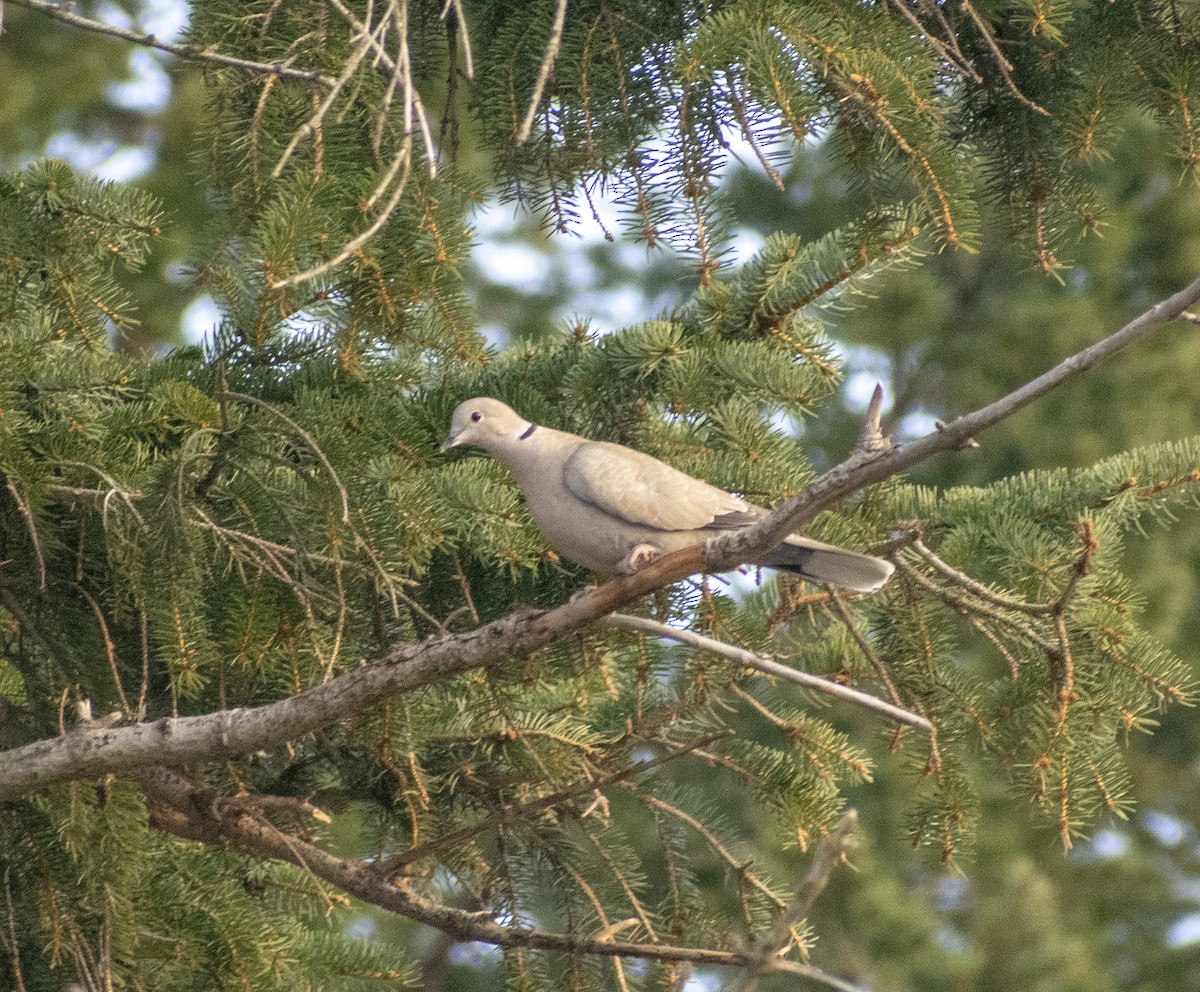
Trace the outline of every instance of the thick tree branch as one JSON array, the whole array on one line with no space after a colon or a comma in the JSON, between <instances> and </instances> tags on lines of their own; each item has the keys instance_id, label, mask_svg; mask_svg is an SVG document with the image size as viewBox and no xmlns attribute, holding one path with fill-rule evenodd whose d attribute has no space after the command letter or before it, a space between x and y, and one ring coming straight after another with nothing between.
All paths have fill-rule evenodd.
<instances>
[{"instance_id":1,"label":"thick tree branch","mask_svg":"<svg viewBox=\"0 0 1200 992\"><path fill-rule=\"evenodd\" d=\"M476 668L495 665L509 657L529 654L567 632L576 631L689 574L726 571L772 547L828 507L865 486L884 480L941 452L959 448L974 435L1024 408L1037 398L1181 316L1200 299L1200 280L1155 306L1107 338L1083 350L1008 395L904 447L887 448L877 442L861 444L851 456L751 528L662 557L636 573L613 580L551 611L520 611L469 632L399 646L375 663L346 673L295 696L265 705L108 729L81 729L4 752L0 764L0 801L60 780L84 778L155 764L179 765L206 759L244 754L297 738L345 718L378 701ZM875 428L863 434L875 438Z\"/></svg>"},{"instance_id":2,"label":"thick tree branch","mask_svg":"<svg viewBox=\"0 0 1200 992\"><path fill-rule=\"evenodd\" d=\"M851 811L819 847L812 866L798 888L796 899L784 909L761 949L750 952L726 951L664 944L615 941L604 935L558 933L497 923L488 912L472 912L448 906L413 891L408 880L394 882L372 862L336 856L298 836L280 830L251 805L235 798L223 798L197 789L188 779L164 767L149 767L136 776L148 800L150 823L159 830L185 839L226 846L255 857L286 861L363 901L432 927L459 941L478 941L500 947L676 962L795 973L842 991L848 984L814 966L781 958L787 940L778 936L781 926L789 931L797 912L803 917L847 848L849 834L857 821Z\"/></svg>"},{"instance_id":3,"label":"thick tree branch","mask_svg":"<svg viewBox=\"0 0 1200 992\"><path fill-rule=\"evenodd\" d=\"M336 80L318 71L296 68L284 62L263 63L227 55L209 47L161 41L153 34L140 33L78 15L57 4L40 0L6 0L12 5L36 11L68 25L163 51L184 59L209 62L261 74L318 83L330 88Z\"/></svg>"},{"instance_id":4,"label":"thick tree branch","mask_svg":"<svg viewBox=\"0 0 1200 992\"><path fill-rule=\"evenodd\" d=\"M704 551L705 572L722 572L751 558L748 549L760 552L777 544L812 520L819 512L868 485L879 483L940 453L966 446L975 435L1025 408L1036 399L1179 318L1200 299L1200 277L1184 289L1146 311L1114 333L1064 360L1053 368L991 404L960 417L911 444L883 450L858 448L846 461L828 471L764 519L753 526L710 541Z\"/></svg>"},{"instance_id":5,"label":"thick tree branch","mask_svg":"<svg viewBox=\"0 0 1200 992\"><path fill-rule=\"evenodd\" d=\"M282 830L237 802L201 792L180 774L161 767L149 767L138 774L138 780L149 801L151 825L169 834L206 843L228 845L245 854L288 862L364 901L435 928L463 941L478 941L504 948L520 948L741 967L749 960L741 953L698 948L618 941L580 935L555 933L499 924L487 913L474 913L446 906L413 891L407 883L391 884L370 862L337 856Z\"/></svg>"}]
</instances>

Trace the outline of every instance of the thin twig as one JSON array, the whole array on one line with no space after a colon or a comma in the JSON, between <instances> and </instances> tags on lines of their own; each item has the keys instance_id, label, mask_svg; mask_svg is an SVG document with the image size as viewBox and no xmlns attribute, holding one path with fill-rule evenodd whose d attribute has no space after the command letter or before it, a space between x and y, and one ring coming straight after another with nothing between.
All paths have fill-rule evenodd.
<instances>
[{"instance_id":1,"label":"thin twig","mask_svg":"<svg viewBox=\"0 0 1200 992\"><path fill-rule=\"evenodd\" d=\"M368 242L388 223L405 191L411 168L411 152L412 138L410 133L383 181L393 178L399 172L400 178L395 183L392 193L384 207L368 227L345 244L339 252L329 259L311 268L270 284L273 290L286 289L320 277L338 267L359 251Z\"/></svg>"},{"instance_id":2,"label":"thin twig","mask_svg":"<svg viewBox=\"0 0 1200 992\"><path fill-rule=\"evenodd\" d=\"M468 608L471 616L477 625L480 621L480 616L475 605L472 595L469 583L466 577L457 553L452 553L452 558L455 568L455 574L463 593Z\"/></svg>"},{"instance_id":3,"label":"thin twig","mask_svg":"<svg viewBox=\"0 0 1200 992\"><path fill-rule=\"evenodd\" d=\"M437 172L437 149L423 101L412 79L412 66L408 35L408 13L407 0L398 0L398 5L394 20L395 31L398 37L399 61L405 68L406 99L412 110L420 127L424 146L424 155L430 177L435 177ZM412 132L410 123L406 128L406 133Z\"/></svg>"},{"instance_id":4,"label":"thin twig","mask_svg":"<svg viewBox=\"0 0 1200 992\"><path fill-rule=\"evenodd\" d=\"M957 595L952 591L942 587L901 558L897 560L898 569L915 582L938 597L949 606L967 616L978 614L985 616L1014 632L1017 636L1048 654L1052 654L1055 650L1052 644L1034 629L1016 617L990 605L983 601L969 598L969 594Z\"/></svg>"},{"instance_id":5,"label":"thin twig","mask_svg":"<svg viewBox=\"0 0 1200 992\"><path fill-rule=\"evenodd\" d=\"M450 11L454 11L459 28L458 36L461 40L464 58L464 74L468 80L474 80L475 75L472 51L468 25L462 5L462 0L448 0L439 18L445 20Z\"/></svg>"},{"instance_id":6,"label":"thin twig","mask_svg":"<svg viewBox=\"0 0 1200 992\"><path fill-rule=\"evenodd\" d=\"M364 201L365 209L370 210L375 208L389 188L396 184L393 193L394 197L396 189L402 192L407 183L411 166L411 140L402 146L393 157L391 164L381 177L372 192ZM402 177L397 185L397 177L403 173ZM393 208L398 199L391 202Z\"/></svg>"},{"instance_id":7,"label":"thin twig","mask_svg":"<svg viewBox=\"0 0 1200 992\"><path fill-rule=\"evenodd\" d=\"M974 8L970 0L960 0L961 9L966 12L974 24L996 62L1002 77L1009 91L1021 102L1036 112L1044 116L1049 116L1049 111L1024 95L1017 86L1012 74L1013 65L1002 53L989 26Z\"/></svg>"},{"instance_id":8,"label":"thin twig","mask_svg":"<svg viewBox=\"0 0 1200 992\"><path fill-rule=\"evenodd\" d=\"M1056 616L1061 617L1068 607L1080 580L1090 574L1091 557L1100 546L1096 538L1093 521L1085 518L1080 524L1080 536L1083 543L1083 549L1073 566L1071 574L1059 597L1053 605L1053 610Z\"/></svg>"},{"instance_id":9,"label":"thin twig","mask_svg":"<svg viewBox=\"0 0 1200 992\"><path fill-rule=\"evenodd\" d=\"M648 619L624 614L614 613L604 619L604 625L641 631L718 654L761 672L798 683L808 688L852 702L888 716L898 722L931 730L933 725L923 717L870 695L809 673L789 667L764 656L693 632Z\"/></svg>"},{"instance_id":10,"label":"thin twig","mask_svg":"<svg viewBox=\"0 0 1200 992\"><path fill-rule=\"evenodd\" d=\"M910 545L918 554L946 576L975 596L997 607L1036 616L1046 616L1054 612L1056 605L1031 603L998 593L947 563L929 548L918 538L914 537Z\"/></svg>"},{"instance_id":11,"label":"thin twig","mask_svg":"<svg viewBox=\"0 0 1200 992\"><path fill-rule=\"evenodd\" d=\"M424 105L413 81L408 35L408 0L393 0L380 24L390 22L396 35L397 52L394 59L369 32L363 36L374 46L381 63L393 69L393 78L383 99L389 104L397 82L403 91L404 119L403 138L392 162L365 203L365 210L372 210L379 202L390 185L391 193L384 205L367 227L344 245L334 256L306 270L269 284L272 290L283 290L320 277L332 271L355 255L389 223L406 189L411 172L414 126L420 128L430 177L437 175L437 151ZM366 28L340 0L330 0L349 21L365 32Z\"/></svg>"},{"instance_id":12,"label":"thin twig","mask_svg":"<svg viewBox=\"0 0 1200 992\"><path fill-rule=\"evenodd\" d=\"M46 487L46 495L57 502L80 505L86 507L94 507L102 504L111 491L107 490L86 488L55 483L49 483Z\"/></svg>"},{"instance_id":13,"label":"thin twig","mask_svg":"<svg viewBox=\"0 0 1200 992\"><path fill-rule=\"evenodd\" d=\"M762 976L779 968L784 963L780 959L793 942L793 932L798 925L807 918L814 902L826 887L831 876L855 845L855 834L858 824L857 812L852 809L845 812L832 831L819 843L809 868L797 887L794 897L777 916L769 931L761 941L745 950L750 961L733 986L734 992L754 992ZM854 988L836 978L834 988Z\"/></svg>"},{"instance_id":14,"label":"thin twig","mask_svg":"<svg viewBox=\"0 0 1200 992\"><path fill-rule=\"evenodd\" d=\"M396 61L380 39L376 37L376 32L386 29L390 20L391 9L382 17L374 30L369 30L367 24L359 20L355 13L340 0L326 0L347 22L353 30L368 47L374 50L376 57L376 65L380 64L390 71L395 71L397 65Z\"/></svg>"},{"instance_id":15,"label":"thin twig","mask_svg":"<svg viewBox=\"0 0 1200 992\"><path fill-rule=\"evenodd\" d=\"M563 866L579 889L584 892L602 926L601 935L610 937L637 923L636 918L611 923L601 901L596 894L592 886L569 865ZM614 957L610 959L613 965L620 992L630 992L624 969L624 962L618 957Z\"/></svg>"},{"instance_id":16,"label":"thin twig","mask_svg":"<svg viewBox=\"0 0 1200 992\"><path fill-rule=\"evenodd\" d=\"M39 534L30 503L19 491L13 481L11 476L6 475L5 479L6 485L15 502L24 520L30 536L38 567L38 588L43 592L46 588L46 566Z\"/></svg>"},{"instance_id":17,"label":"thin twig","mask_svg":"<svg viewBox=\"0 0 1200 992\"><path fill-rule=\"evenodd\" d=\"M705 824L684 810L658 797L644 792L637 788L635 783L621 783L629 791L633 792L641 802L651 808L663 811L677 818L697 832L717 855L728 864L731 869L748 882L779 909L783 909L786 903L750 870L750 862L744 861L735 856Z\"/></svg>"},{"instance_id":18,"label":"thin twig","mask_svg":"<svg viewBox=\"0 0 1200 992\"><path fill-rule=\"evenodd\" d=\"M155 35L135 32L75 14L56 4L39 0L7 0L10 4L39 12L69 25L163 51L184 59L210 62L256 73L318 83L323 86L333 86L334 79L318 71L293 68L285 62L262 63L217 52L214 46L199 46L161 41Z\"/></svg>"},{"instance_id":19,"label":"thin twig","mask_svg":"<svg viewBox=\"0 0 1200 992\"><path fill-rule=\"evenodd\" d=\"M15 911L10 886L11 866L5 866L4 884L7 909L8 939L4 942L9 948L9 959L16 983L16 992L26 992L20 960L20 953L15 924Z\"/></svg>"},{"instance_id":20,"label":"thin twig","mask_svg":"<svg viewBox=\"0 0 1200 992\"><path fill-rule=\"evenodd\" d=\"M139 601L138 610L140 641L142 664L142 675L137 709L134 717L139 720L145 719L146 709L146 703L149 689L150 673L150 658L148 624L148 615Z\"/></svg>"},{"instance_id":21,"label":"thin twig","mask_svg":"<svg viewBox=\"0 0 1200 992\"><path fill-rule=\"evenodd\" d=\"M726 77L729 87L729 95L730 105L743 135L749 144L753 152L775 187L781 192L785 192L786 186L778 171L771 163L755 136L747 114L746 103L738 92L736 75L732 72L727 72Z\"/></svg>"},{"instance_id":22,"label":"thin twig","mask_svg":"<svg viewBox=\"0 0 1200 992\"><path fill-rule=\"evenodd\" d=\"M294 420L272 405L256 397L245 394L228 391L223 394L239 402L256 406L265 410L284 422L302 438L318 458L336 487L341 499L342 512L341 521L348 525L350 521L350 506L348 493L332 464L311 434L303 428Z\"/></svg>"},{"instance_id":23,"label":"thin twig","mask_svg":"<svg viewBox=\"0 0 1200 992\"><path fill-rule=\"evenodd\" d=\"M324 118L344 87L354 75L362 61L371 50L374 39L373 33L364 29L364 33L343 67L341 72L312 115L294 134L285 148L271 174L272 179L278 179L300 143L308 136L317 132L321 126ZM386 29L386 23L373 29L377 31Z\"/></svg>"},{"instance_id":24,"label":"thin twig","mask_svg":"<svg viewBox=\"0 0 1200 992\"><path fill-rule=\"evenodd\" d=\"M1001 640L999 635L994 632L981 620L977 617L970 617L969 621L972 626L987 638L1006 661L1013 679L1019 678L1021 665L1020 661L1007 647Z\"/></svg>"},{"instance_id":25,"label":"thin twig","mask_svg":"<svg viewBox=\"0 0 1200 992\"><path fill-rule=\"evenodd\" d=\"M942 9L942 0L917 0L920 7L940 25L945 41L949 46L958 61L968 65L972 65L963 52L959 44L956 29L951 25Z\"/></svg>"},{"instance_id":26,"label":"thin twig","mask_svg":"<svg viewBox=\"0 0 1200 992\"><path fill-rule=\"evenodd\" d=\"M841 622L888 692L897 707L902 707L902 700L887 668L867 640L858 630L853 619L846 608L839 594L832 589L828 606Z\"/></svg>"},{"instance_id":27,"label":"thin twig","mask_svg":"<svg viewBox=\"0 0 1200 992\"><path fill-rule=\"evenodd\" d=\"M194 511L198 525L212 533L228 548L232 555L237 555L241 546L251 548L255 553L242 558L252 565L257 573L267 573L294 590L303 598L307 598L312 587L291 575L284 557L295 556L299 561L306 557L332 562L324 556L305 556L289 547L252 534L218 525L202 510L195 507Z\"/></svg>"},{"instance_id":28,"label":"thin twig","mask_svg":"<svg viewBox=\"0 0 1200 992\"><path fill-rule=\"evenodd\" d=\"M110 634L108 626L99 604L83 585L76 583L71 583L77 592L86 600L93 612L99 625L104 642L106 654L113 680L121 705L122 715L125 720L130 720L134 714L124 690L118 667L115 645Z\"/></svg>"},{"instance_id":29,"label":"thin twig","mask_svg":"<svg viewBox=\"0 0 1200 992\"><path fill-rule=\"evenodd\" d=\"M377 39L341 0L328 0L329 4L375 49L375 66L381 65L392 73L376 114L376 121L372 137L372 146L377 158L381 156L383 134L397 89L404 88L407 67L403 60L394 58L381 39ZM384 28L395 21L395 17L399 12L396 7L396 0L389 0L388 11L380 18L379 25ZM392 180L384 179L368 201L368 210L382 194L382 189ZM406 135L411 129L411 107L405 106ZM415 90L408 89L405 96L410 94L419 99ZM388 173L394 177L394 170Z\"/></svg>"},{"instance_id":30,"label":"thin twig","mask_svg":"<svg viewBox=\"0 0 1200 992\"><path fill-rule=\"evenodd\" d=\"M567 6L567 0L557 0L555 14L547 44L532 93L525 117L517 131L514 140L517 146L523 145L529 138L537 111L541 103L545 88L558 56L563 36Z\"/></svg>"},{"instance_id":31,"label":"thin twig","mask_svg":"<svg viewBox=\"0 0 1200 992\"><path fill-rule=\"evenodd\" d=\"M141 527L145 528L145 521L132 500L141 496L140 492L128 490L121 486L113 476L98 467L86 462L70 460L64 460L57 463L63 466L80 468L94 473L109 485L110 490L76 490L71 487L51 485L47 491L59 498L63 490L69 490L82 502L89 503L89 492L99 492L102 497L104 516L107 525L109 505L114 496L121 499L133 515Z\"/></svg>"},{"instance_id":32,"label":"thin twig","mask_svg":"<svg viewBox=\"0 0 1200 992\"><path fill-rule=\"evenodd\" d=\"M1060 613L1055 618L1055 628L1058 639L1059 649L1054 659L1057 671L1053 673L1056 681L1056 696L1059 707L1054 735L1065 735L1070 704L1075 700L1074 680L1075 670L1069 635L1067 630L1064 616Z\"/></svg>"},{"instance_id":33,"label":"thin twig","mask_svg":"<svg viewBox=\"0 0 1200 992\"><path fill-rule=\"evenodd\" d=\"M634 890L618 866L614 865L610 855L592 830L586 830L585 834L594 850L617 881L643 929L652 941L656 943L661 942L650 919L648 914L638 898ZM608 927L608 932L613 932L613 928Z\"/></svg>"},{"instance_id":34,"label":"thin twig","mask_svg":"<svg viewBox=\"0 0 1200 992\"><path fill-rule=\"evenodd\" d=\"M573 799L599 791L635 775L658 768L726 736L727 731L710 735L658 758L640 760L615 772L571 784L550 794L500 810L471 825L414 846L408 850L378 862L373 869L383 877L393 877L407 865L428 857L449 846L457 846L503 822L527 819L531 813L554 808Z\"/></svg>"},{"instance_id":35,"label":"thin twig","mask_svg":"<svg viewBox=\"0 0 1200 992\"><path fill-rule=\"evenodd\" d=\"M948 47L934 35L925 26L907 6L904 0L891 0L892 4L910 23L919 33L928 44L932 45L945 61L957 69L974 82L980 84L984 82L968 60L955 57Z\"/></svg>"}]
</instances>

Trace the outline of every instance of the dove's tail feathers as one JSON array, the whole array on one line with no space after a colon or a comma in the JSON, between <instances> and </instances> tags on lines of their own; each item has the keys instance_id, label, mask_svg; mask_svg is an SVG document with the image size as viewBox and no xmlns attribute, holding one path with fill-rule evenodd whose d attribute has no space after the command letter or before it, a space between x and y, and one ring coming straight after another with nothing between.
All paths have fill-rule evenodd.
<instances>
[{"instance_id":1,"label":"dove's tail feathers","mask_svg":"<svg viewBox=\"0 0 1200 992\"><path fill-rule=\"evenodd\" d=\"M826 583L865 593L875 592L887 582L894 570L894 566L886 560L836 547L804 537L794 536L759 560L759 564L787 571L813 581Z\"/></svg>"}]
</instances>

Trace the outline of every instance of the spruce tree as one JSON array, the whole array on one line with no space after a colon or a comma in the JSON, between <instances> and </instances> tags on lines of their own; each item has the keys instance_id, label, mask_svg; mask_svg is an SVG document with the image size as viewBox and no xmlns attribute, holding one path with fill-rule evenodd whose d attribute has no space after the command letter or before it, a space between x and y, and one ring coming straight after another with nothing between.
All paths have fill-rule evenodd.
<instances>
[{"instance_id":1,"label":"spruce tree","mask_svg":"<svg viewBox=\"0 0 1200 992\"><path fill-rule=\"evenodd\" d=\"M1068 278L1079 238L1108 231L1093 171L1134 114L1173 145L1184 182L1194 168L1195 11L1189 4L345 2L198 4L179 44L124 30L124 42L170 49L207 95L194 162L207 203L194 283L219 301L223 323L201 344L150 360L118 345L136 333L145 305L128 281L172 223L169 202L41 160L0 177L0 954L15 989L365 988L408 979L439 987L410 928L391 940L359 941L344 928L352 898L456 940L503 950L500 977L519 989L681 988L698 968L740 988L797 977L838 986L837 973L881 974L848 958L816 967L822 893L857 834L847 803L878 776L899 806L893 828L932 863L970 871L997 783L1064 848L1130 807L1125 742L1194 690L1190 660L1177 658L1144 621L1145 599L1124 570L1126 543L1151 521L1175 522L1200 483L1200 438L1168 435L1093 462L944 486L913 478L931 456L969 460L976 435L1118 351L1132 368L1139 342L1177 318L1189 318L1200 283L1147 291L1143 315L1093 327L1095 345L1021 390L976 381L945 405L965 416L894 446L870 408L857 448L809 448L845 374L833 321L867 319L876 292L1003 241L1045 280ZM629 445L778 510L775 539L792 527L890 558L898 573L870 598L744 570L756 532L659 561L572 599L591 579L545 546L505 472L489 458L444 457L437 449L458 401L493 394L532 420ZM470 209L490 188L567 234L603 192L623 209L614 236L677 252L691 263L691 289L680 305L606 336L579 324L496 349L472 304ZM817 143L854 200L852 216L809 237L773 228L753 259L725 255L734 215L718 175L736 136L771 183L803 183L785 164ZM9 0L25 28L96 32L97 23L36 0ZM1004 877L1036 916L1062 913L1017 871Z\"/></svg>"}]
</instances>

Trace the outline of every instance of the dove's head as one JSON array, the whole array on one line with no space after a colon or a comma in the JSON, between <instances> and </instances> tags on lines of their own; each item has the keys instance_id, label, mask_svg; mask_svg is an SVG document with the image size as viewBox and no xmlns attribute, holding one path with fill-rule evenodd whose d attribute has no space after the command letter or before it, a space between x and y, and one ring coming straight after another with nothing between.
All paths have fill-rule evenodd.
<instances>
[{"instance_id":1,"label":"dove's head","mask_svg":"<svg viewBox=\"0 0 1200 992\"><path fill-rule=\"evenodd\" d=\"M442 451L464 444L472 444L493 452L503 448L513 441L524 440L533 432L535 425L526 420L501 401L487 397L480 397L462 402L455 410L452 416L449 434L441 447Z\"/></svg>"}]
</instances>

